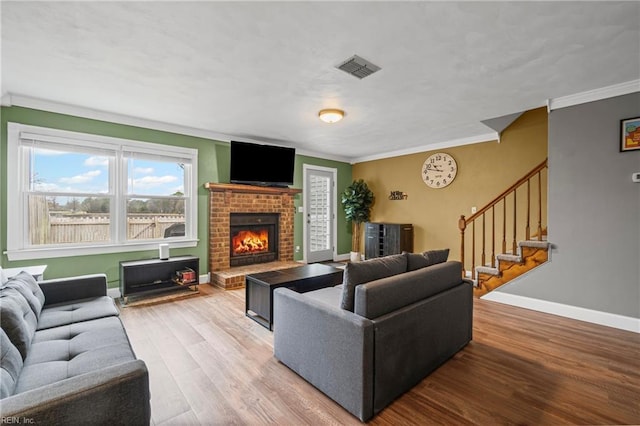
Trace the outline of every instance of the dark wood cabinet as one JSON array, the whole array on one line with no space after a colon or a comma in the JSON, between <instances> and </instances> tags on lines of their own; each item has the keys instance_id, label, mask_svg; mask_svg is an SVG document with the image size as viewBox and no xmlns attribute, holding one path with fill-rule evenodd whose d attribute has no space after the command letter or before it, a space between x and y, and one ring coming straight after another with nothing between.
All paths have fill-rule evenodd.
<instances>
[{"instance_id":1,"label":"dark wood cabinet","mask_svg":"<svg viewBox=\"0 0 640 426\"><path fill-rule=\"evenodd\" d=\"M402 253L404 251L413 252L413 224L372 223L368 221L365 225L365 258L367 259Z\"/></svg>"},{"instance_id":2,"label":"dark wood cabinet","mask_svg":"<svg viewBox=\"0 0 640 426\"><path fill-rule=\"evenodd\" d=\"M152 293L177 289L186 289L197 286L199 282L199 258L192 256L178 256L166 260L152 259L120 262L120 292L125 304L128 296Z\"/></svg>"}]
</instances>

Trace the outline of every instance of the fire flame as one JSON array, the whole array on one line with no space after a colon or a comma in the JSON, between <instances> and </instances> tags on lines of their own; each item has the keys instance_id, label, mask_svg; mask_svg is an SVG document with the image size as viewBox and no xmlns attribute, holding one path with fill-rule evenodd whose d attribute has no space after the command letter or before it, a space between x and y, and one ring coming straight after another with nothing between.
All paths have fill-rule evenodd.
<instances>
[{"instance_id":1,"label":"fire flame","mask_svg":"<svg viewBox=\"0 0 640 426\"><path fill-rule=\"evenodd\" d=\"M266 230L252 231L241 231L232 237L233 250L233 255L256 253L268 251L268 231Z\"/></svg>"}]
</instances>

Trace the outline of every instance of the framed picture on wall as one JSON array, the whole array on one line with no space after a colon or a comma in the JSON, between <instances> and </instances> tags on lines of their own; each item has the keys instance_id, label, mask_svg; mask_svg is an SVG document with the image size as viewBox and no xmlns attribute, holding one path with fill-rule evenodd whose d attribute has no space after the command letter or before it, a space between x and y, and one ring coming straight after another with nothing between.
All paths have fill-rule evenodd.
<instances>
[{"instance_id":1,"label":"framed picture on wall","mask_svg":"<svg viewBox=\"0 0 640 426\"><path fill-rule=\"evenodd\" d=\"M630 118L621 120L621 130L620 151L622 152L636 150L640 150L640 116L635 118Z\"/></svg>"}]
</instances>

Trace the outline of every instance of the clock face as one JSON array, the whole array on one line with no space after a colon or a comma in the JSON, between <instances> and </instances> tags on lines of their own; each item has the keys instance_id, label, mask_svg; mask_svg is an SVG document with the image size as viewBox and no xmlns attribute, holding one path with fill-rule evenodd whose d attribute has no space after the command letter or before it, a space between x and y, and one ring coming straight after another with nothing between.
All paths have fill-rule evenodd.
<instances>
[{"instance_id":1,"label":"clock face","mask_svg":"<svg viewBox=\"0 0 640 426\"><path fill-rule=\"evenodd\" d=\"M422 178L426 185L433 188L443 188L449 185L455 179L457 172L457 164L453 157L445 153L435 153L427 158L422 167Z\"/></svg>"}]
</instances>

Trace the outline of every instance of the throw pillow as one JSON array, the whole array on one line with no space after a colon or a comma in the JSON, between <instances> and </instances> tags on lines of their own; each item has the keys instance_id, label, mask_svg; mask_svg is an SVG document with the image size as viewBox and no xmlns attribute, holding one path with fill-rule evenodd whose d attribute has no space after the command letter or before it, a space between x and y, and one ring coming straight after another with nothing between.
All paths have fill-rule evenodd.
<instances>
[{"instance_id":1,"label":"throw pillow","mask_svg":"<svg viewBox=\"0 0 640 426\"><path fill-rule=\"evenodd\" d=\"M351 262L346 265L343 278L343 288L341 308L353 312L354 308L355 288L358 285L379 279L406 272L407 268L407 257L402 254L398 254L362 261L364 262Z\"/></svg>"},{"instance_id":2,"label":"throw pillow","mask_svg":"<svg viewBox=\"0 0 640 426\"><path fill-rule=\"evenodd\" d=\"M423 254L417 253L404 252L404 254L407 258L407 271L411 271L423 268L429 266L429 262L427 258Z\"/></svg>"},{"instance_id":3,"label":"throw pillow","mask_svg":"<svg viewBox=\"0 0 640 426\"><path fill-rule=\"evenodd\" d=\"M423 253L424 257L428 260L428 266L439 263L447 262L449 251L448 247L447 249L433 250L427 251Z\"/></svg>"},{"instance_id":4,"label":"throw pillow","mask_svg":"<svg viewBox=\"0 0 640 426\"><path fill-rule=\"evenodd\" d=\"M45 299L44 294L32 275L23 271L17 275L8 280L8 281L3 287L16 289L26 300L37 318L39 318Z\"/></svg>"},{"instance_id":5,"label":"throw pillow","mask_svg":"<svg viewBox=\"0 0 640 426\"><path fill-rule=\"evenodd\" d=\"M16 289L3 287L0 291L0 325L20 354L24 360L31 345L31 341L35 333L37 325L37 320L33 312L25 299Z\"/></svg>"},{"instance_id":6,"label":"throw pillow","mask_svg":"<svg viewBox=\"0 0 640 426\"><path fill-rule=\"evenodd\" d=\"M18 378L23 366L23 360L17 348L13 345L4 331L5 330L0 329L0 398L4 398L13 395Z\"/></svg>"}]
</instances>

